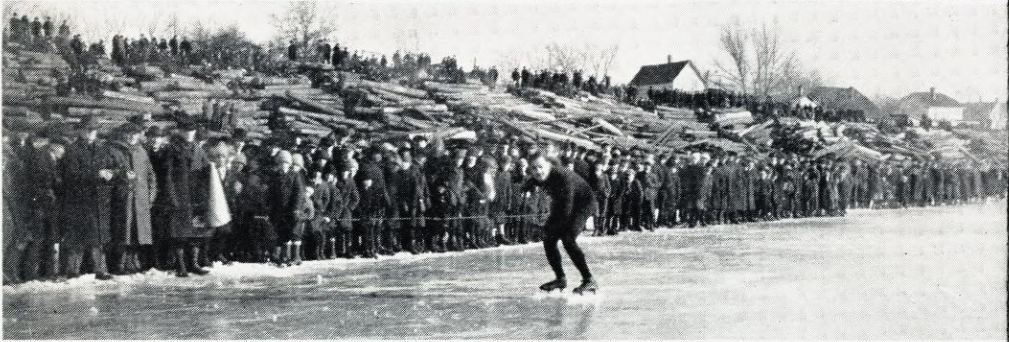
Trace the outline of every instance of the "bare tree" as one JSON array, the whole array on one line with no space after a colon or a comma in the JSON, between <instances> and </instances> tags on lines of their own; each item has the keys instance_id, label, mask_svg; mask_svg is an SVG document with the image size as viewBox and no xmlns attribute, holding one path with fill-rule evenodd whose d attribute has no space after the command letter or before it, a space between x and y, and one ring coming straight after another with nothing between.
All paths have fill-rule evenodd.
<instances>
[{"instance_id":1,"label":"bare tree","mask_svg":"<svg viewBox=\"0 0 1009 342\"><path fill-rule=\"evenodd\" d=\"M586 47L589 54L589 68L594 76L601 77L609 74L609 71L619 51L619 44L615 44L606 48L597 49L591 46Z\"/></svg>"},{"instance_id":2,"label":"bare tree","mask_svg":"<svg viewBox=\"0 0 1009 342\"><path fill-rule=\"evenodd\" d=\"M793 72L796 67L794 52L785 50L782 46L779 27L776 21L770 26L766 23L762 24L760 28L753 31L752 38L754 50L755 70L753 77L754 86L753 91L755 95L766 96L783 90L787 91L788 87L785 83L789 72Z\"/></svg>"},{"instance_id":3,"label":"bare tree","mask_svg":"<svg viewBox=\"0 0 1009 342\"><path fill-rule=\"evenodd\" d=\"M546 53L545 58L540 64L540 67L558 70L564 72L572 72L581 70L592 75L601 76L608 74L609 70L613 63L619 51L619 45L615 44L608 47L601 47L591 44L580 46L556 43L552 43L545 46Z\"/></svg>"},{"instance_id":4,"label":"bare tree","mask_svg":"<svg viewBox=\"0 0 1009 342\"><path fill-rule=\"evenodd\" d=\"M174 36L179 34L180 24L179 19L177 13L173 13L166 19L164 31Z\"/></svg>"},{"instance_id":5,"label":"bare tree","mask_svg":"<svg viewBox=\"0 0 1009 342\"><path fill-rule=\"evenodd\" d=\"M564 72L570 72L578 69L586 64L588 56L584 50L571 45L556 43L546 44L545 49L549 60L548 67Z\"/></svg>"},{"instance_id":6,"label":"bare tree","mask_svg":"<svg viewBox=\"0 0 1009 342\"><path fill-rule=\"evenodd\" d=\"M807 68L796 56L795 51L787 47L781 36L781 29L777 22L763 23L758 27L746 28L737 19L730 24L723 26L720 35L720 47L728 58L724 60L716 60L714 73L706 76L709 86L713 86L753 94L761 97L792 92L799 86L809 89L822 85L826 77L816 70Z\"/></svg>"},{"instance_id":7,"label":"bare tree","mask_svg":"<svg viewBox=\"0 0 1009 342\"><path fill-rule=\"evenodd\" d=\"M722 27L720 38L721 49L729 55L730 62L726 63L721 61L716 60L715 65L721 75L720 76L736 90L744 92L751 92L752 88L750 83L751 63L748 52L748 48L749 37L738 18L733 23Z\"/></svg>"},{"instance_id":8,"label":"bare tree","mask_svg":"<svg viewBox=\"0 0 1009 342\"><path fill-rule=\"evenodd\" d=\"M328 37L336 31L336 25L334 20L323 13L316 1L297 1L289 3L286 11L282 15L275 14L271 16L271 23L279 31L274 42L281 46L290 41L295 41L304 49L315 45L321 40Z\"/></svg>"},{"instance_id":9,"label":"bare tree","mask_svg":"<svg viewBox=\"0 0 1009 342\"><path fill-rule=\"evenodd\" d=\"M156 17L148 19L145 29L149 37L153 37L157 34L164 34L164 31L162 31L162 18L159 14Z\"/></svg>"}]
</instances>

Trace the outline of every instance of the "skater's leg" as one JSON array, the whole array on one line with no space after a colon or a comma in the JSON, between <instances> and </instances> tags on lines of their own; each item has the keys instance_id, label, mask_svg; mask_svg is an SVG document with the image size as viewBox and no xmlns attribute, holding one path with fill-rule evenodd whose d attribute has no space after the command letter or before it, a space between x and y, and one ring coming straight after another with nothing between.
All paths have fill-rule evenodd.
<instances>
[{"instance_id":1,"label":"skater's leg","mask_svg":"<svg viewBox=\"0 0 1009 342\"><path fill-rule=\"evenodd\" d=\"M576 242L576 235L569 236L566 236L561 240L567 253L576 267L579 271L582 277L583 281L591 280L592 276L587 265L585 255Z\"/></svg>"},{"instance_id":2,"label":"skater's leg","mask_svg":"<svg viewBox=\"0 0 1009 342\"><path fill-rule=\"evenodd\" d=\"M543 241L546 255L549 264L555 275L556 279L566 279L562 265L561 255L557 245L558 243L559 237L550 235L544 237Z\"/></svg>"}]
</instances>

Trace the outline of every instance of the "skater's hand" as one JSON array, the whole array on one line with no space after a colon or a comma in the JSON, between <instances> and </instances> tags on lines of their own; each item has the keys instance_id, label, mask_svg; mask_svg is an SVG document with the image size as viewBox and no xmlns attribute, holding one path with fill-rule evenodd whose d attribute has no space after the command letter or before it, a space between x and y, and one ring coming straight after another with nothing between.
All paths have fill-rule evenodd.
<instances>
[{"instance_id":1,"label":"skater's hand","mask_svg":"<svg viewBox=\"0 0 1009 342\"><path fill-rule=\"evenodd\" d=\"M235 182L233 187L235 193L241 193L243 189L243 187L241 183Z\"/></svg>"},{"instance_id":2,"label":"skater's hand","mask_svg":"<svg viewBox=\"0 0 1009 342\"><path fill-rule=\"evenodd\" d=\"M133 171L127 171L126 174L127 179L134 180L132 179L136 179L136 173Z\"/></svg>"}]
</instances>

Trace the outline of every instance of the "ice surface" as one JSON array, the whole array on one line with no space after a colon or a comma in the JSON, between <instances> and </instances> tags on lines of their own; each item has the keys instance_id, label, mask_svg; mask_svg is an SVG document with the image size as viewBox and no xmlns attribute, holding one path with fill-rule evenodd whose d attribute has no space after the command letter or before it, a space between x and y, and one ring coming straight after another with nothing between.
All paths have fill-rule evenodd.
<instances>
[{"instance_id":1,"label":"ice surface","mask_svg":"<svg viewBox=\"0 0 1009 342\"><path fill-rule=\"evenodd\" d=\"M139 339L420 338L607 339L747 338L863 339L1004 338L1006 327L1006 202L996 204L884 211L854 211L844 218L820 218L695 229L664 229L654 233L628 233L616 237L580 239L601 289L594 296L539 292L538 285L552 278L539 244L460 253L413 256L405 253L376 260L322 261L281 269L256 263L214 267L210 276L179 279L158 270L98 283L91 275L61 283L32 283L3 287L4 339ZM565 258L571 288L578 285L577 273Z\"/></svg>"}]
</instances>

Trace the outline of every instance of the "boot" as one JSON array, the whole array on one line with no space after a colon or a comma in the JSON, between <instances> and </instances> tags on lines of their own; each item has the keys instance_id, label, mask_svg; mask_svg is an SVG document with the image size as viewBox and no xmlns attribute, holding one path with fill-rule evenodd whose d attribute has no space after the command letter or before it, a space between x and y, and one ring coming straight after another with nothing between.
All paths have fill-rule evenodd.
<instances>
[{"instance_id":1,"label":"boot","mask_svg":"<svg viewBox=\"0 0 1009 342\"><path fill-rule=\"evenodd\" d=\"M554 290L563 290L566 286L566 279L560 278L541 285L539 289L546 292L550 292Z\"/></svg>"},{"instance_id":2,"label":"boot","mask_svg":"<svg viewBox=\"0 0 1009 342\"><path fill-rule=\"evenodd\" d=\"M272 256L272 260L277 266L281 268L285 266L284 264L285 260L283 260L282 250L284 249L284 246L274 246L274 251Z\"/></svg>"},{"instance_id":3,"label":"boot","mask_svg":"<svg viewBox=\"0 0 1009 342\"><path fill-rule=\"evenodd\" d=\"M190 258L189 271L194 274L199 275L205 275L210 272L200 267L199 260L200 262L200 251L201 251L200 247L192 247L191 252L192 254Z\"/></svg>"},{"instance_id":4,"label":"boot","mask_svg":"<svg viewBox=\"0 0 1009 342\"><path fill-rule=\"evenodd\" d=\"M329 256L329 259L335 259L339 257L339 254L337 246L337 239L334 237L327 239L327 243L326 252Z\"/></svg>"},{"instance_id":5,"label":"boot","mask_svg":"<svg viewBox=\"0 0 1009 342\"><path fill-rule=\"evenodd\" d=\"M117 275L126 275L131 273L129 269L130 266L129 261L130 257L129 256L129 252L123 247L119 252L117 260L117 264L115 269L113 273Z\"/></svg>"},{"instance_id":6,"label":"boot","mask_svg":"<svg viewBox=\"0 0 1009 342\"><path fill-rule=\"evenodd\" d=\"M18 244L9 249L4 255L3 262L4 263L3 267L4 275L3 284L5 285L22 283L21 270L22 258L25 248Z\"/></svg>"},{"instance_id":7,"label":"boot","mask_svg":"<svg viewBox=\"0 0 1009 342\"><path fill-rule=\"evenodd\" d=\"M576 294L582 294L585 292L592 292L594 295L597 289L597 285L592 278L588 278L590 279L583 280L582 284L571 291Z\"/></svg>"},{"instance_id":8,"label":"boot","mask_svg":"<svg viewBox=\"0 0 1009 342\"><path fill-rule=\"evenodd\" d=\"M185 252L183 248L176 248L174 252L176 268L176 277L188 277L187 269L185 263Z\"/></svg>"},{"instance_id":9,"label":"boot","mask_svg":"<svg viewBox=\"0 0 1009 342\"><path fill-rule=\"evenodd\" d=\"M51 249L49 250L50 256L50 261L49 268L47 271L49 278L54 280L59 278L60 272L60 253L59 244L53 244Z\"/></svg>"},{"instance_id":10,"label":"boot","mask_svg":"<svg viewBox=\"0 0 1009 342\"><path fill-rule=\"evenodd\" d=\"M293 260L292 264L295 265L301 265L302 263L302 254L301 256L302 249L302 245L300 241L293 243L292 248Z\"/></svg>"},{"instance_id":11,"label":"boot","mask_svg":"<svg viewBox=\"0 0 1009 342\"><path fill-rule=\"evenodd\" d=\"M144 270L142 265L140 261L139 253L140 252L135 250L130 252L130 260L129 258L128 263L135 273L138 272L143 272Z\"/></svg>"},{"instance_id":12,"label":"boot","mask_svg":"<svg viewBox=\"0 0 1009 342\"><path fill-rule=\"evenodd\" d=\"M283 258L285 266L291 266L293 265L294 255L292 254L293 250L293 242L289 242L284 245L284 254Z\"/></svg>"},{"instance_id":13,"label":"boot","mask_svg":"<svg viewBox=\"0 0 1009 342\"><path fill-rule=\"evenodd\" d=\"M80 273L81 266L83 262L83 251L75 248L70 250L67 258L66 271L65 269L66 277L69 279L78 277ZM5 257L5 263L7 260Z\"/></svg>"},{"instance_id":14,"label":"boot","mask_svg":"<svg viewBox=\"0 0 1009 342\"><path fill-rule=\"evenodd\" d=\"M100 248L96 247L92 247L91 252L92 260L94 265L95 277L96 280L108 280L112 279L112 277L107 270L106 260L104 251Z\"/></svg>"}]
</instances>

